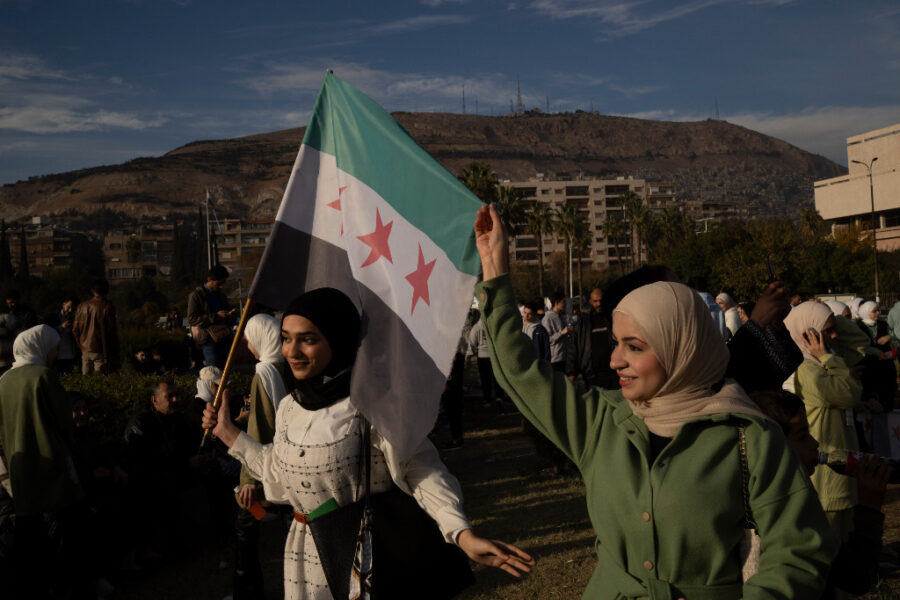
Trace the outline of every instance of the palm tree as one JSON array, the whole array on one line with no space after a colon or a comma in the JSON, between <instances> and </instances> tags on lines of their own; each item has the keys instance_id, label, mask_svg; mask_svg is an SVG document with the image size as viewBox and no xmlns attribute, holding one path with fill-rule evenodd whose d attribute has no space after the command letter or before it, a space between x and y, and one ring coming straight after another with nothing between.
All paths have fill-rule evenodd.
<instances>
[{"instance_id":1,"label":"palm tree","mask_svg":"<svg viewBox=\"0 0 900 600\"><path fill-rule=\"evenodd\" d=\"M572 242L573 248L573 252L577 257L579 298L583 298L583 286L582 265L585 252L590 258L591 238L591 232L588 224L585 220L581 219L577 221L576 231Z\"/></svg>"},{"instance_id":2,"label":"palm tree","mask_svg":"<svg viewBox=\"0 0 900 600\"><path fill-rule=\"evenodd\" d=\"M628 190L621 197L621 203L623 207L629 230L632 253L632 269L640 265L640 261L642 242L642 233L648 219L649 211L644 204L643 199L632 190Z\"/></svg>"},{"instance_id":3,"label":"palm tree","mask_svg":"<svg viewBox=\"0 0 900 600\"><path fill-rule=\"evenodd\" d=\"M625 275L624 266L617 246L619 241L627 234L627 227L619 211L608 212L606 217L602 226L602 230L607 239L608 244L612 246L616 249L616 262L619 264L621 277Z\"/></svg>"},{"instance_id":4,"label":"palm tree","mask_svg":"<svg viewBox=\"0 0 900 600\"><path fill-rule=\"evenodd\" d=\"M537 246L539 267L539 295L544 298L544 275L543 236L548 233L553 233L555 224L554 217L554 212L547 203L537 201L525 212L525 227L528 232L535 236L537 242Z\"/></svg>"},{"instance_id":5,"label":"palm tree","mask_svg":"<svg viewBox=\"0 0 900 600\"><path fill-rule=\"evenodd\" d=\"M458 179L480 199L487 204L497 201L498 197L497 191L498 183L498 179L489 166L484 163L474 162L463 168Z\"/></svg>"},{"instance_id":6,"label":"palm tree","mask_svg":"<svg viewBox=\"0 0 900 600\"><path fill-rule=\"evenodd\" d=\"M556 210L556 223L555 227L557 234L564 238L566 260L568 264L566 271L566 275L569 284L568 288L571 289L571 280L569 273L571 268L570 255L570 249L578 229L578 221L582 219L575 204L565 204Z\"/></svg>"},{"instance_id":7,"label":"palm tree","mask_svg":"<svg viewBox=\"0 0 900 600\"><path fill-rule=\"evenodd\" d=\"M500 186L495 190L496 196L495 200L498 206L500 214L511 238L515 239L521 231L522 226L525 222L526 216L526 211L520 200L522 195L518 189L506 186Z\"/></svg>"}]
</instances>

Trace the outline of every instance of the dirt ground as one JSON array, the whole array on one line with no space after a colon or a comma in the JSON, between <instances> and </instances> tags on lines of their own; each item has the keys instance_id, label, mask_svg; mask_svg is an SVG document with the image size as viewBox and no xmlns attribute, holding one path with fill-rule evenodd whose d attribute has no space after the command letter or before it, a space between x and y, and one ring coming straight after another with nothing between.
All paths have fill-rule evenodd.
<instances>
[{"instance_id":1,"label":"dirt ground","mask_svg":"<svg viewBox=\"0 0 900 600\"><path fill-rule=\"evenodd\" d=\"M497 570L474 566L477 583L459 597L463 600L580 598L594 566L593 539L584 501L584 486L578 477L550 477L540 472L548 464L535 456L532 442L521 430L519 413L481 406L480 397L467 397L465 407L466 437L463 448L441 453L446 463L463 485L467 513L481 535L514 543L533 555L539 561L534 573L520 581ZM154 566L113 580L116 590L109 599L157 600L161 598L221 600L231 593L234 545L229 531L222 535L202 537L179 558L166 560ZM263 522L261 548L268 599L282 598L282 545L287 530L286 521L276 519ZM900 485L891 487L885 509L886 516L885 546L900 556L900 489ZM874 591L865 597L872 600L900 598L900 572L887 575ZM449 433L439 425L433 438L439 449L449 439ZM477 393L477 384L470 387Z\"/></svg>"}]
</instances>

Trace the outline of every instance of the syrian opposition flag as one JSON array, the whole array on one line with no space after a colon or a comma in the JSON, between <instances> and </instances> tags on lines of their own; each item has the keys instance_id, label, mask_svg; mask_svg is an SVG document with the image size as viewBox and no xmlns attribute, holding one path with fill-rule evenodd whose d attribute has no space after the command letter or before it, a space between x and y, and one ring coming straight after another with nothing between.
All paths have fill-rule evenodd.
<instances>
[{"instance_id":1,"label":"syrian opposition flag","mask_svg":"<svg viewBox=\"0 0 900 600\"><path fill-rule=\"evenodd\" d=\"M325 77L250 293L252 299L280 310L301 292L325 286L340 289L354 301L362 314L362 338L351 382L351 401L406 459L432 429L480 268L472 225L481 202L460 182L428 155L388 113L359 91L328 72Z\"/></svg>"}]
</instances>

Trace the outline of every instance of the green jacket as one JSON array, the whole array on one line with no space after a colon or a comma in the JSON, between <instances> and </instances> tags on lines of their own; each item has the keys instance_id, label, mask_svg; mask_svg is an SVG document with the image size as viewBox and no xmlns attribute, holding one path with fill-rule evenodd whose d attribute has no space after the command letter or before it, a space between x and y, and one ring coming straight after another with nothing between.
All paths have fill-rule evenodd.
<instances>
[{"instance_id":1,"label":"green jacket","mask_svg":"<svg viewBox=\"0 0 900 600\"><path fill-rule=\"evenodd\" d=\"M71 405L68 395L52 371L44 366L25 365L10 370L0 378L0 440L9 470L16 515L30 515L55 512L84 498L72 457L75 444Z\"/></svg>"},{"instance_id":2,"label":"green jacket","mask_svg":"<svg viewBox=\"0 0 900 600\"><path fill-rule=\"evenodd\" d=\"M684 596L692 600L748 598L818 598L824 588L829 565L837 543L809 481L778 426L757 418L724 414L701 418L686 424L651 464L649 434L644 422L634 414L619 392L584 387L553 371L548 362L536 361L533 347L521 333L521 321L508 275L479 284L478 289L495 376L525 416L575 462L584 477L589 515L596 534L597 565L583 597L591 599L645 598L670 600ZM745 422L751 478L749 486L751 507L763 542L758 573L742 585L739 544L744 537L743 521L744 513L737 424Z\"/></svg>"},{"instance_id":3,"label":"green jacket","mask_svg":"<svg viewBox=\"0 0 900 600\"><path fill-rule=\"evenodd\" d=\"M852 409L863 409L860 399L862 388L861 383L850 375L850 371L843 359L833 354L824 354L820 362L807 359L798 367L794 380L795 393L802 398L805 405L811 434L820 443L820 451L829 452L836 449L858 450L859 446L853 419ZM855 482L852 478L839 474L826 467L816 469L811 479L818 494L824 509L828 511L837 511L851 508L857 504L857 490Z\"/></svg>"}]
</instances>

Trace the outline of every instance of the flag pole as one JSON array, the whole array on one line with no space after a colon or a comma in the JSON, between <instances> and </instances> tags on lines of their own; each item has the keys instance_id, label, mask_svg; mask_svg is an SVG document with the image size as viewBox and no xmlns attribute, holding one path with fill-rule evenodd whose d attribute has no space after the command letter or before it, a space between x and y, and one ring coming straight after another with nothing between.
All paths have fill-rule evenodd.
<instances>
[{"instance_id":1,"label":"flag pole","mask_svg":"<svg viewBox=\"0 0 900 600\"><path fill-rule=\"evenodd\" d=\"M243 335L249 315L254 305L254 300L248 297L245 304L237 329L233 338L231 346L222 374L213 403L213 408L218 412L221 405L227 381L230 374L236 348L239 341ZM206 445L208 440L211 435L211 429L204 429L204 434L201 442L200 449L202 451Z\"/></svg>"}]
</instances>

